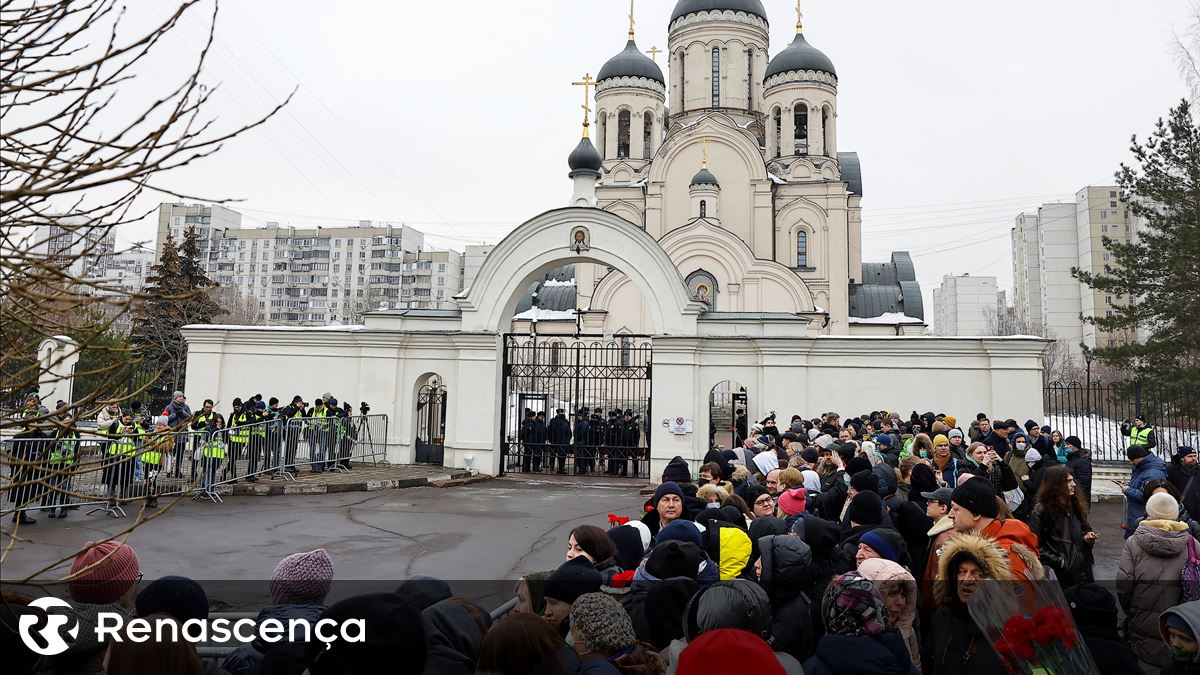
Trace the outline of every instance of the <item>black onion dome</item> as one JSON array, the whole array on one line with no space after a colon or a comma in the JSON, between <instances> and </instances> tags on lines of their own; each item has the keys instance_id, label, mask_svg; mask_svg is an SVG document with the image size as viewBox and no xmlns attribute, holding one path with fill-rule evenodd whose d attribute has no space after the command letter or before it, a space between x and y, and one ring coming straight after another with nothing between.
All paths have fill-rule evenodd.
<instances>
[{"instance_id":1,"label":"black onion dome","mask_svg":"<svg viewBox=\"0 0 1200 675\"><path fill-rule=\"evenodd\" d=\"M767 20L767 15L761 0L679 0L673 9L670 20L672 22L689 14L705 11L740 11Z\"/></svg>"},{"instance_id":2,"label":"black onion dome","mask_svg":"<svg viewBox=\"0 0 1200 675\"><path fill-rule=\"evenodd\" d=\"M659 66L651 59L641 52L633 40L629 40L624 49L605 63L600 70L596 80L598 82L614 78L627 77L644 78L656 81L665 86L665 79Z\"/></svg>"},{"instance_id":3,"label":"black onion dome","mask_svg":"<svg viewBox=\"0 0 1200 675\"><path fill-rule=\"evenodd\" d=\"M777 74L794 71L813 70L827 73L836 77L836 71L832 62L827 55L807 42L802 34L797 34L790 45L770 60L764 77L764 81Z\"/></svg>"},{"instance_id":4,"label":"black onion dome","mask_svg":"<svg viewBox=\"0 0 1200 675\"><path fill-rule=\"evenodd\" d=\"M583 137L578 144L569 155L568 160L568 164L571 171L586 170L600 171L603 163L603 158L588 137Z\"/></svg>"},{"instance_id":5,"label":"black onion dome","mask_svg":"<svg viewBox=\"0 0 1200 675\"><path fill-rule=\"evenodd\" d=\"M691 180L690 187L702 185L711 185L719 187L719 184L715 176L706 168L702 168Z\"/></svg>"}]
</instances>

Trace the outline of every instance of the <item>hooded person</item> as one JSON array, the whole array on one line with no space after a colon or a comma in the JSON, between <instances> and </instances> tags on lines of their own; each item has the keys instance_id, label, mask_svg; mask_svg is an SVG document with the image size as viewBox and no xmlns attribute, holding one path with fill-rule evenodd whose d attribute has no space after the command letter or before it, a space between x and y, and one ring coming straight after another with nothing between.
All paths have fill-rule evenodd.
<instances>
[{"instance_id":1,"label":"hooded person","mask_svg":"<svg viewBox=\"0 0 1200 675\"><path fill-rule=\"evenodd\" d=\"M1128 619L1128 634L1131 647L1143 663L1162 670L1173 664L1170 649L1160 638L1159 614L1181 602L1182 586L1179 582L1181 571L1190 558L1189 548L1200 551L1200 547L1187 531L1187 525L1178 521L1178 503L1169 493L1160 493L1150 496L1145 505L1147 516L1125 542L1119 559L1116 577L1116 591L1121 607Z\"/></svg>"},{"instance_id":2,"label":"hooded person","mask_svg":"<svg viewBox=\"0 0 1200 675\"><path fill-rule=\"evenodd\" d=\"M1116 601L1111 592L1102 586L1094 583L1081 583L1064 589L1064 596L1076 625L1097 667L1099 675L1136 675L1144 673L1136 656L1128 645L1121 639L1118 629L1119 614Z\"/></svg>"},{"instance_id":3,"label":"hooded person","mask_svg":"<svg viewBox=\"0 0 1200 675\"><path fill-rule=\"evenodd\" d=\"M426 661L424 671L425 675L468 675L474 672L479 650L490 619L487 614L462 598L452 597L429 606L420 613L427 643Z\"/></svg>"},{"instance_id":4,"label":"hooded person","mask_svg":"<svg viewBox=\"0 0 1200 675\"><path fill-rule=\"evenodd\" d=\"M680 653L688 644L707 632L724 628L733 628L746 631L769 643L773 642L771 605L765 591L756 583L742 579L727 581L721 581L704 588L694 595L689 602L683 618L686 643L680 640L673 641L667 651L668 663L678 663ZM776 651L775 656L786 672L800 672L800 663L788 654Z\"/></svg>"},{"instance_id":5,"label":"hooded person","mask_svg":"<svg viewBox=\"0 0 1200 675\"><path fill-rule=\"evenodd\" d=\"M918 595L916 580L910 572L895 562L881 558L866 559L858 566L858 573L874 583L882 596L893 627L898 631L903 639L913 664L919 672L921 668L921 649L920 638L914 626L917 614Z\"/></svg>"},{"instance_id":6,"label":"hooded person","mask_svg":"<svg viewBox=\"0 0 1200 675\"><path fill-rule=\"evenodd\" d=\"M802 662L815 652L817 635L813 625L813 609L810 599L815 577L810 546L797 537L786 535L768 535L759 540L758 582L767 593L772 611L772 633L775 639L772 646L779 651L785 652Z\"/></svg>"},{"instance_id":7,"label":"hooded person","mask_svg":"<svg viewBox=\"0 0 1200 675\"><path fill-rule=\"evenodd\" d=\"M920 675L911 660L903 638L893 627L885 602L874 583L856 572L849 572L838 577L832 582L822 598L821 605L827 633L817 642L816 653L804 663L804 672L808 675L853 675L857 674L908 675Z\"/></svg>"},{"instance_id":8,"label":"hooded person","mask_svg":"<svg viewBox=\"0 0 1200 675\"><path fill-rule=\"evenodd\" d=\"M605 532L616 548L615 561L623 570L635 570L645 554L651 539L647 528L641 522L632 522L610 529ZM643 533L648 536L643 537Z\"/></svg>"},{"instance_id":9,"label":"hooded person","mask_svg":"<svg viewBox=\"0 0 1200 675\"><path fill-rule=\"evenodd\" d=\"M659 651L665 650L673 640L680 640L684 637L683 618L688 603L693 595L697 593L700 587L693 579L680 577L662 580L649 589L641 606L640 623L634 622L638 640L649 644ZM635 618L631 613L631 619Z\"/></svg>"},{"instance_id":10,"label":"hooded person","mask_svg":"<svg viewBox=\"0 0 1200 675\"><path fill-rule=\"evenodd\" d=\"M272 604L259 611L256 621L260 625L269 618L286 624L290 621L300 621L313 625L326 610L325 601L331 587L334 574L334 563L324 548L297 553L284 557L273 570L270 582ZM222 664L222 668L232 675L252 675L257 672L266 654L278 647L289 644L288 640L268 641L258 635L250 644L235 649Z\"/></svg>"},{"instance_id":11,"label":"hooded person","mask_svg":"<svg viewBox=\"0 0 1200 675\"><path fill-rule=\"evenodd\" d=\"M1007 556L989 539L971 534L959 534L943 547L939 563L937 580L934 585L934 597L938 607L927 631L923 653L927 656L926 675L1005 675L1009 672L969 612L968 606L980 582L986 580L1007 580L1013 578Z\"/></svg>"},{"instance_id":12,"label":"hooded person","mask_svg":"<svg viewBox=\"0 0 1200 675\"><path fill-rule=\"evenodd\" d=\"M976 534L992 540L1006 553L1010 570L1015 580L1039 580L1045 576L1040 563L1037 537L1025 524L1014 518L999 520L999 502L994 488L989 481L977 478L958 483L951 496L952 504L956 508L952 510L952 517L957 532Z\"/></svg>"},{"instance_id":13,"label":"hooded person","mask_svg":"<svg viewBox=\"0 0 1200 675\"><path fill-rule=\"evenodd\" d=\"M751 543L751 550L746 569L742 576L746 578L756 578L754 566L760 555L759 541L766 536L775 535L785 535L789 533L789 525L782 519L773 516L754 519L751 523L747 533Z\"/></svg>"},{"instance_id":14,"label":"hooded person","mask_svg":"<svg viewBox=\"0 0 1200 675\"><path fill-rule=\"evenodd\" d=\"M746 531L736 523L729 522L728 518L735 517L741 520L740 514L721 513L726 509L708 509L709 517L704 525L705 529L701 536L702 548L712 560L716 561L720 580L729 580L743 575L750 556L751 543Z\"/></svg>"},{"instance_id":15,"label":"hooded person","mask_svg":"<svg viewBox=\"0 0 1200 675\"><path fill-rule=\"evenodd\" d=\"M369 627L363 641L335 639L328 643L317 641L309 642L306 649L307 671L310 675L350 675L376 671L380 664L389 664L390 672L407 675L420 675L425 672L427 641L421 615L394 593L371 593L351 597L334 604L321 615L321 620L331 620L336 626L356 619Z\"/></svg>"},{"instance_id":16,"label":"hooded person","mask_svg":"<svg viewBox=\"0 0 1200 675\"><path fill-rule=\"evenodd\" d=\"M1167 480L1166 463L1146 447L1139 445L1130 445L1126 451L1126 457L1133 465L1130 481L1122 487L1122 492L1126 498L1126 511L1125 538L1129 538L1137 528L1139 522L1146 517L1146 504L1149 497L1143 490L1146 484L1152 479Z\"/></svg>"},{"instance_id":17,"label":"hooded person","mask_svg":"<svg viewBox=\"0 0 1200 675\"><path fill-rule=\"evenodd\" d=\"M1162 638L1171 651L1173 662L1171 667L1164 671L1164 675L1193 675L1200 672L1200 607L1200 602L1191 601L1164 611L1159 619L1160 631Z\"/></svg>"}]
</instances>

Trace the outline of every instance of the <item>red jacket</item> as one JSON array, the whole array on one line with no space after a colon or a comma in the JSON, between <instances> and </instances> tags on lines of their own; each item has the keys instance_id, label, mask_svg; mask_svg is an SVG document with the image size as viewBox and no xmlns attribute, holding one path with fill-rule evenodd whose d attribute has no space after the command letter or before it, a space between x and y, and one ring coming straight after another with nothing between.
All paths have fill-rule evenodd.
<instances>
[{"instance_id":1,"label":"red jacket","mask_svg":"<svg viewBox=\"0 0 1200 675\"><path fill-rule=\"evenodd\" d=\"M980 535L993 540L1007 555L1015 579L1019 580L1036 579L1043 575L1040 567L1037 536L1022 522L1014 518L1003 521L996 519L981 531Z\"/></svg>"}]
</instances>

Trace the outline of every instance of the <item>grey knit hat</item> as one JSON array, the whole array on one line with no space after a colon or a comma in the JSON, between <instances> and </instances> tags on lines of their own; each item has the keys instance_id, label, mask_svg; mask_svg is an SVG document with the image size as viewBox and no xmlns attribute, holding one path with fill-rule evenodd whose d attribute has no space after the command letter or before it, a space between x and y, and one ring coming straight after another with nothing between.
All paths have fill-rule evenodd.
<instances>
[{"instance_id":1,"label":"grey knit hat","mask_svg":"<svg viewBox=\"0 0 1200 675\"><path fill-rule=\"evenodd\" d=\"M573 605L570 614L570 629L592 650L606 654L619 652L633 645L636 639L630 618L620 603L611 597L602 593L588 593L579 597Z\"/></svg>"}]
</instances>

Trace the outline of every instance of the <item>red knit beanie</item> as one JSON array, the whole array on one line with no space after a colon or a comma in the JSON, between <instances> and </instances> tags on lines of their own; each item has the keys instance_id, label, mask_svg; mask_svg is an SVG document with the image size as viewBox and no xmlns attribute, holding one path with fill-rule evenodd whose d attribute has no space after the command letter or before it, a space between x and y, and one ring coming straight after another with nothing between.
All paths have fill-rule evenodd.
<instances>
[{"instance_id":1,"label":"red knit beanie","mask_svg":"<svg viewBox=\"0 0 1200 675\"><path fill-rule=\"evenodd\" d=\"M117 602L136 582L141 569L137 556L129 545L112 540L97 542L88 542L74 560L71 571L69 590L71 598L77 602L93 604L111 604Z\"/></svg>"},{"instance_id":2,"label":"red knit beanie","mask_svg":"<svg viewBox=\"0 0 1200 675\"><path fill-rule=\"evenodd\" d=\"M689 643L679 657L676 675L709 675L713 673L755 673L759 675L785 675L785 670L768 644L761 638L747 631L730 628L724 628L705 632Z\"/></svg>"}]
</instances>

